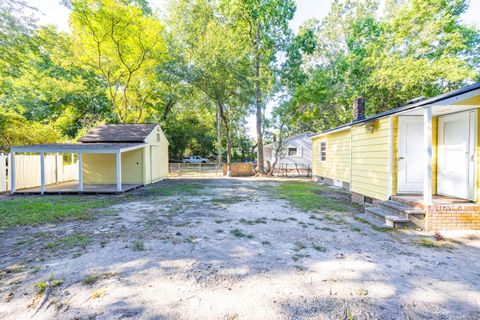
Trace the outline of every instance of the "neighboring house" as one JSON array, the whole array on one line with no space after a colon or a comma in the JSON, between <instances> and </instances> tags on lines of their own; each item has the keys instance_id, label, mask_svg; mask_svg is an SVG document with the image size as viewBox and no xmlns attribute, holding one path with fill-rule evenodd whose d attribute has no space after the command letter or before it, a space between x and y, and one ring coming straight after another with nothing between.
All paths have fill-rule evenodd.
<instances>
[{"instance_id":1,"label":"neighboring house","mask_svg":"<svg viewBox=\"0 0 480 320\"><path fill-rule=\"evenodd\" d=\"M283 146L280 151L279 158L277 162L277 166L288 165L297 165L303 167L311 167L312 163L312 144L311 137L315 134L312 132L306 132L301 134L287 138L283 142ZM264 156L265 162L269 161L272 166L275 161L277 143L273 143L264 146Z\"/></svg>"},{"instance_id":2,"label":"neighboring house","mask_svg":"<svg viewBox=\"0 0 480 320\"><path fill-rule=\"evenodd\" d=\"M142 185L147 185L168 177L168 140L158 124L107 124L96 127L78 140L79 143L61 144L49 144L11 147L11 192L29 192L38 193L53 192L57 193L68 192L124 192ZM73 158L77 159L78 169L77 180L73 181L45 185L45 159L47 154L71 154ZM15 165L15 156L19 153L33 153L40 154L40 176L39 187L16 190L16 177L23 177L28 168L22 167L18 169ZM58 172L61 165L55 164L54 170Z\"/></svg>"},{"instance_id":3,"label":"neighboring house","mask_svg":"<svg viewBox=\"0 0 480 320\"><path fill-rule=\"evenodd\" d=\"M480 177L479 132L480 82L467 87L429 99L418 99L404 106L365 118L365 100L361 97L354 102L354 122L317 134L313 138L313 175L316 180L342 187L352 192L352 201L361 204L374 205L366 208L366 213L373 217L380 218L388 224L395 226L414 224L428 230L440 229L480 229Z\"/></svg>"}]
</instances>

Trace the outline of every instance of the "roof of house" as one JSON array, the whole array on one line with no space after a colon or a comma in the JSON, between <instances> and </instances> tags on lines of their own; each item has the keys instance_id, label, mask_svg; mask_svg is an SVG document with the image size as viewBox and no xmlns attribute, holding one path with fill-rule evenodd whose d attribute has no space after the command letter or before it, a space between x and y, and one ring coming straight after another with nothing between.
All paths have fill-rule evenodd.
<instances>
[{"instance_id":1,"label":"roof of house","mask_svg":"<svg viewBox=\"0 0 480 320\"><path fill-rule=\"evenodd\" d=\"M82 143L110 143L133 142L144 142L148 136L157 126L157 124L104 124L96 127L77 140Z\"/></svg>"},{"instance_id":2,"label":"roof of house","mask_svg":"<svg viewBox=\"0 0 480 320\"><path fill-rule=\"evenodd\" d=\"M475 90L480 89L480 82L466 87L427 99L419 101L414 103L410 103L400 107L396 108L361 119L355 120L351 122L316 134L319 135L327 133L352 126L358 124L367 123L380 118L391 115L401 112L425 106L458 96L459 95L470 92Z\"/></svg>"}]
</instances>

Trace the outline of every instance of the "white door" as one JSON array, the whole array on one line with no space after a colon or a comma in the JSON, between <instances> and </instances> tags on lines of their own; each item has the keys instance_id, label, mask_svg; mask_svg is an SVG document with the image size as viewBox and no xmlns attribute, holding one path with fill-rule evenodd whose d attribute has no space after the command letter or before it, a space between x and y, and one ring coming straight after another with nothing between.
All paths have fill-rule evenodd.
<instances>
[{"instance_id":1,"label":"white door","mask_svg":"<svg viewBox=\"0 0 480 320\"><path fill-rule=\"evenodd\" d=\"M467 111L443 116L439 117L438 140L438 160L437 193L441 195L450 196L465 199L474 200L475 186L475 171L476 119L476 111Z\"/></svg>"},{"instance_id":2,"label":"white door","mask_svg":"<svg viewBox=\"0 0 480 320\"><path fill-rule=\"evenodd\" d=\"M398 193L422 193L423 189L423 175L424 171L423 154L423 116L399 116L398 125Z\"/></svg>"}]
</instances>

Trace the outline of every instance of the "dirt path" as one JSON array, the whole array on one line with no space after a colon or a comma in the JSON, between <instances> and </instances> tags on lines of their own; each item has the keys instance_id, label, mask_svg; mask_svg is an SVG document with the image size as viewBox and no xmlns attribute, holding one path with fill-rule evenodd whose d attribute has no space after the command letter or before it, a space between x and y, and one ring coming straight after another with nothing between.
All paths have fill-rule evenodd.
<instances>
[{"instance_id":1,"label":"dirt path","mask_svg":"<svg viewBox=\"0 0 480 320\"><path fill-rule=\"evenodd\" d=\"M172 180L128 194L129 199L100 212L95 220L16 228L0 234L0 319L315 319L480 319L480 249L478 232L460 242L440 248L430 248L428 243L419 242L420 233L409 231L379 231L355 219L355 208L350 208L345 212L326 210L314 213L301 211L292 206L287 199L276 199L278 181L230 179ZM50 283L50 294L44 306L32 317L43 296L37 293L39 282ZM335 192L322 192L315 196L343 200L345 195Z\"/></svg>"}]
</instances>

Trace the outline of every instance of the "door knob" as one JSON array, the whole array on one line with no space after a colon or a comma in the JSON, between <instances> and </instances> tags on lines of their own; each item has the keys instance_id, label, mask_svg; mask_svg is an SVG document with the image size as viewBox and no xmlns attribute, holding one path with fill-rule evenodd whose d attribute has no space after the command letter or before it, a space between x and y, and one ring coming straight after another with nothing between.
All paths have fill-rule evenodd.
<instances>
[{"instance_id":1,"label":"door knob","mask_svg":"<svg viewBox=\"0 0 480 320\"><path fill-rule=\"evenodd\" d=\"M398 160L404 160L405 158L401 156L402 157L398 157Z\"/></svg>"}]
</instances>

